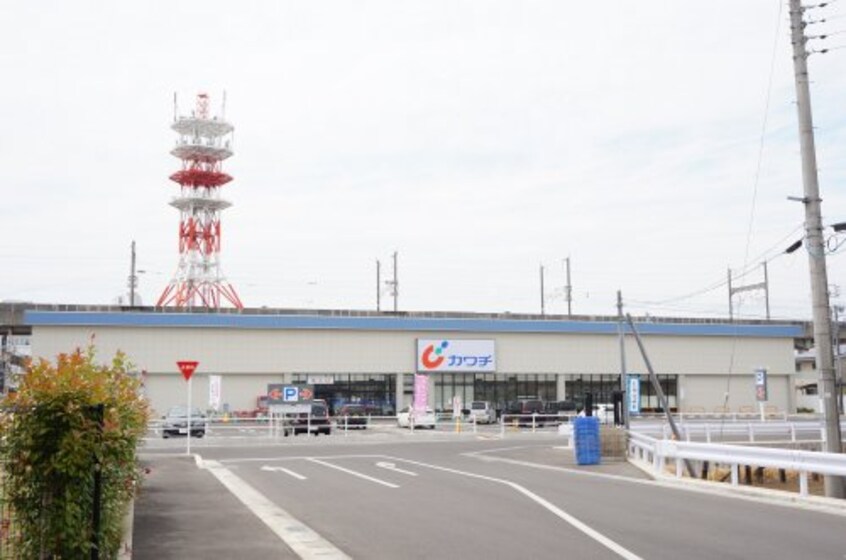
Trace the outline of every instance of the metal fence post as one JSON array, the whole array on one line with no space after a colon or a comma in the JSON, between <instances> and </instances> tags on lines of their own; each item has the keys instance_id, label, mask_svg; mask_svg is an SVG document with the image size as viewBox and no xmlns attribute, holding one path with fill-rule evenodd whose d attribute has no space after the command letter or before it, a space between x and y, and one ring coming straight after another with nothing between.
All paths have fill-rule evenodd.
<instances>
[{"instance_id":1,"label":"metal fence post","mask_svg":"<svg viewBox=\"0 0 846 560\"><path fill-rule=\"evenodd\" d=\"M93 539L91 551L91 560L99 560L101 539L100 538L102 486L102 479L101 464L96 449L94 455L94 481L92 511L92 535ZM104 404L98 404L93 407L94 413L94 418L97 423L98 443L102 442L102 436L104 424Z\"/></svg>"}]
</instances>

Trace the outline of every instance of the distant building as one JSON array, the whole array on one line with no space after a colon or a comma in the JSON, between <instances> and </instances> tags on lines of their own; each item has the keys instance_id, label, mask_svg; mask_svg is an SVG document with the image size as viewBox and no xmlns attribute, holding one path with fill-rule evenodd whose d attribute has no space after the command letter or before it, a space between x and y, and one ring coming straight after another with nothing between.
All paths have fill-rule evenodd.
<instances>
[{"instance_id":1,"label":"distant building","mask_svg":"<svg viewBox=\"0 0 846 560\"><path fill-rule=\"evenodd\" d=\"M271 384L313 384L315 397L326 399L333 408L348 402L367 404L376 413L392 414L410 402L415 389L426 392L428 407L451 411L452 402L491 401L498 409L519 396L533 395L547 401L578 400L591 393L596 403L611 402L613 392L620 389L620 357L617 317L424 312L404 313L340 310L231 309L218 311L100 306L30 305L5 313L0 303L0 314L31 332L32 355L53 359L59 353L86 346L94 334L99 356L106 361L118 350L125 351L145 381L145 392L158 412L185 401L186 385L176 366L178 360L195 360L200 363L192 383L194 404L209 403L212 376L223 407L233 411L255 411ZM808 336L806 323L777 321L734 321L651 317L637 324L671 410L755 412L754 370L765 366L768 370L769 410L794 412L797 408L795 342ZM641 409L655 412L660 406L633 336L625 337L627 372L640 375Z\"/></svg>"}]
</instances>

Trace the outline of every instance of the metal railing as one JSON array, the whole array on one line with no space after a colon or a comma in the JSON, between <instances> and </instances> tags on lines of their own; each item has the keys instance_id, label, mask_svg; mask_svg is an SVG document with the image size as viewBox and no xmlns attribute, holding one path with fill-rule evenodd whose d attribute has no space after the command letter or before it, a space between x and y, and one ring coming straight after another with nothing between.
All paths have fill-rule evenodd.
<instances>
[{"instance_id":1,"label":"metal railing","mask_svg":"<svg viewBox=\"0 0 846 560\"><path fill-rule=\"evenodd\" d=\"M683 465L685 460L693 460L728 466L731 474L731 484L735 486L739 485L739 469L740 465L780 469L797 472L799 476L799 494L804 497L808 496L808 474L846 476L846 455L841 454L805 451L764 447L755 447L658 439L634 432L630 432L628 446L629 458L651 464L653 472L658 475L663 474L668 463L675 462L675 477L683 477Z\"/></svg>"},{"instance_id":2,"label":"metal railing","mask_svg":"<svg viewBox=\"0 0 846 560\"><path fill-rule=\"evenodd\" d=\"M744 421L739 421L727 422L688 422L678 425L683 440L690 441L697 439L704 439L707 443L711 443L716 439L723 443L731 442L758 443L765 437L783 436L785 440L794 443L804 442L806 443L823 441L825 436L824 427L820 421L778 421L774 422ZM667 423L649 422L632 422L631 431L636 433L653 435L663 439L669 439L673 436ZM846 434L846 421L842 421L841 426L842 431Z\"/></svg>"}]
</instances>

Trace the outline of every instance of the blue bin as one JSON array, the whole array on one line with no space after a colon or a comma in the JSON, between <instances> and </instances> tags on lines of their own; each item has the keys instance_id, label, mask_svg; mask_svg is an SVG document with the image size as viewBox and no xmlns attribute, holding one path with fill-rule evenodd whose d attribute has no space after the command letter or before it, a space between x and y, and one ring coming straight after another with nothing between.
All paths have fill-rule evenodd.
<instances>
[{"instance_id":1,"label":"blue bin","mask_svg":"<svg viewBox=\"0 0 846 560\"><path fill-rule=\"evenodd\" d=\"M601 446L599 424L599 419L595 417L576 417L574 423L573 430L576 461L578 465L594 465L600 463L601 453Z\"/></svg>"}]
</instances>

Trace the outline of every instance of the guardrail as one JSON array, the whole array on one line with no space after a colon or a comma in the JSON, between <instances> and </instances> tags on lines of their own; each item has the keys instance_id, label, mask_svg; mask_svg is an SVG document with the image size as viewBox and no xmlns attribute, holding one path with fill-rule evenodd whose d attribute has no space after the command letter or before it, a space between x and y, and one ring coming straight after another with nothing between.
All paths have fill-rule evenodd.
<instances>
[{"instance_id":1,"label":"guardrail","mask_svg":"<svg viewBox=\"0 0 846 560\"><path fill-rule=\"evenodd\" d=\"M739 485L739 465L753 465L759 467L782 469L799 472L799 494L804 497L808 495L808 475L814 473L824 475L846 476L846 455L842 454L804 451L785 449L667 440L654 438L631 431L629 435L628 449L630 458L651 464L653 471L657 474L663 473L668 462L675 461L675 477L682 477L684 461L691 460L707 462L714 464L728 465L731 473L731 484L735 486Z\"/></svg>"},{"instance_id":2,"label":"guardrail","mask_svg":"<svg viewBox=\"0 0 846 560\"><path fill-rule=\"evenodd\" d=\"M689 441L698 436L705 439L706 443L712 443L717 436L723 442L741 442L756 443L764 436L777 436L782 435L793 443L800 442L819 442L825 439L825 429L821 422L817 421L781 422L737 421L720 423L692 422L677 425L681 434L682 439ZM631 432L659 434L662 439L669 439L673 436L667 423L655 423L631 422ZM799 435L819 435L818 439L799 438ZM846 421L842 421L840 430L846 435ZM735 436L738 439L727 439Z\"/></svg>"},{"instance_id":3,"label":"guardrail","mask_svg":"<svg viewBox=\"0 0 846 560\"><path fill-rule=\"evenodd\" d=\"M479 423L473 415L456 417L449 413L436 413L435 418L436 429L440 433L498 433L501 438L512 428L523 433L553 433L552 428L572 422L574 415L532 414L507 414L490 423ZM283 416L270 415L252 418L231 417L227 418L216 417L192 418L192 432L202 426L205 435L219 436L241 432L250 432L257 436L277 437L284 434L287 423ZM347 433L377 428L398 427L397 415L383 416L366 415L368 416L331 416L332 433ZM162 419L150 420L148 426L151 437L160 437L167 422ZM313 427L310 418L305 418L305 430L311 432ZM408 427L413 431L421 427L412 425Z\"/></svg>"}]
</instances>

